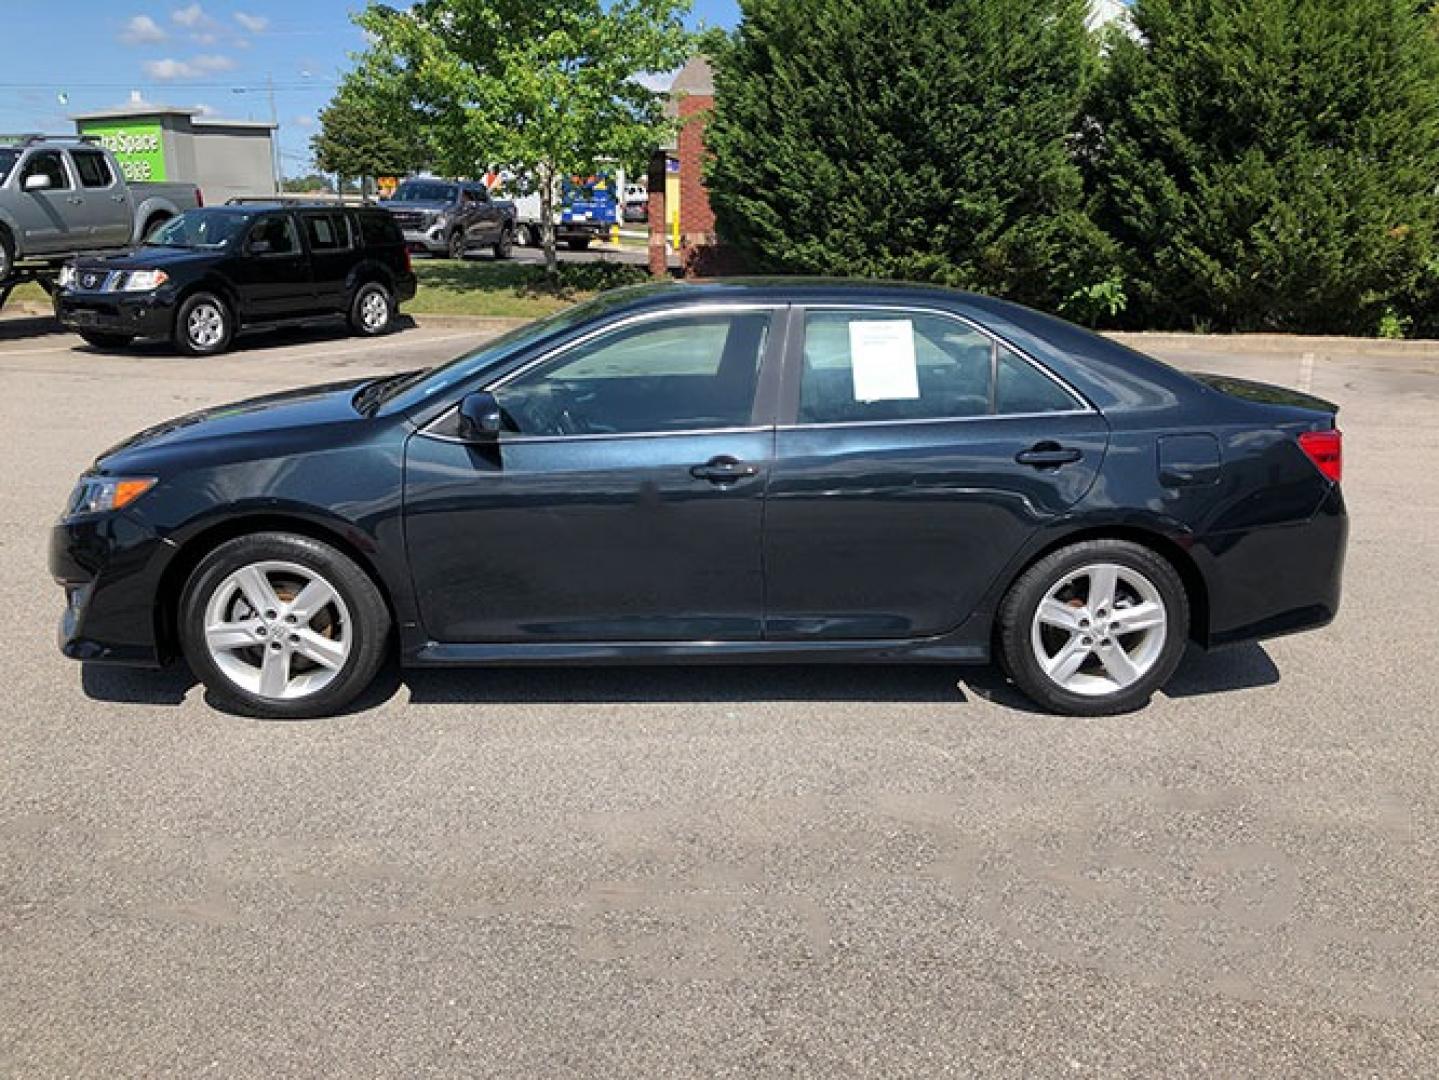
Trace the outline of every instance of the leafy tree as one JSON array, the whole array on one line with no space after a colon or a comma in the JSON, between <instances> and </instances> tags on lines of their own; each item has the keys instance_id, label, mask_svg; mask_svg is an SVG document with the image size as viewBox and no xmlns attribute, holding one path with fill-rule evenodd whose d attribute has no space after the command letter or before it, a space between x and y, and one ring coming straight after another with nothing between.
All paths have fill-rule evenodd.
<instances>
[{"instance_id":1,"label":"leafy tree","mask_svg":"<svg viewBox=\"0 0 1439 1080\"><path fill-rule=\"evenodd\" d=\"M1081 173L1067 146L1098 63L1097 45L1085 28L1086 0L740 0L744 19L728 44L715 50L716 106L705 137L712 156L706 175L719 232L763 270L913 278L990 291L1053 309L1075 303L1097 312L1122 291L1105 285L1115 273L1107 242L1087 217Z\"/></svg>"},{"instance_id":2,"label":"leafy tree","mask_svg":"<svg viewBox=\"0 0 1439 1080\"><path fill-rule=\"evenodd\" d=\"M690 0L420 0L404 11L374 3L356 18L372 42L356 75L388 98L405 101L412 124L434 149L434 166L451 175L476 175L493 163L514 170L520 187L538 191L547 274L557 274L553 221L556 191L563 176L593 173L603 160L638 161L667 134L662 96L634 80L638 73L674 69L687 57L691 38L682 25Z\"/></svg>"},{"instance_id":3,"label":"leafy tree","mask_svg":"<svg viewBox=\"0 0 1439 1080\"><path fill-rule=\"evenodd\" d=\"M302 176L290 176L283 179L281 187L282 191L288 193L314 193L329 192L333 190L332 182L328 177L320 173L311 172Z\"/></svg>"},{"instance_id":4,"label":"leafy tree","mask_svg":"<svg viewBox=\"0 0 1439 1080\"><path fill-rule=\"evenodd\" d=\"M371 69L361 67L342 82L330 104L319 113L320 130L312 137L311 147L316 166L345 178L365 179L383 175L403 175L416 171L427 162L429 155L422 133L416 130L406 113L403 102L386 93L386 86Z\"/></svg>"},{"instance_id":5,"label":"leafy tree","mask_svg":"<svg viewBox=\"0 0 1439 1080\"><path fill-rule=\"evenodd\" d=\"M1431 19L1410 0L1137 0L1131 12L1136 34L1113 37L1108 70L1098 89L1086 151L1093 181L1102 201L1101 223L1122 246L1133 316L1149 325L1209 325L1222 330L1375 331L1392 300L1414 292L1434 249L1439 152L1439 52Z\"/></svg>"}]
</instances>

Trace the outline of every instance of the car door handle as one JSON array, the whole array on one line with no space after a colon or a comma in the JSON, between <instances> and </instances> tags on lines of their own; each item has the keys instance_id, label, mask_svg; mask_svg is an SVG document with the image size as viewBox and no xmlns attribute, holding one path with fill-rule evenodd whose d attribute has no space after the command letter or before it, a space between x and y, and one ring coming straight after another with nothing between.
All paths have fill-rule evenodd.
<instances>
[{"instance_id":1,"label":"car door handle","mask_svg":"<svg viewBox=\"0 0 1439 1080\"><path fill-rule=\"evenodd\" d=\"M1044 441L1015 455L1015 459L1017 463L1038 468L1054 468L1080 461L1083 456L1082 451L1076 448L1064 447L1052 441Z\"/></svg>"},{"instance_id":2,"label":"car door handle","mask_svg":"<svg viewBox=\"0 0 1439 1080\"><path fill-rule=\"evenodd\" d=\"M695 478L719 484L732 483L745 478L756 476L760 471L759 467L727 455L721 455L702 465L693 466L690 471Z\"/></svg>"},{"instance_id":3,"label":"car door handle","mask_svg":"<svg viewBox=\"0 0 1439 1080\"><path fill-rule=\"evenodd\" d=\"M67 202L73 205L83 205L84 201L83 197L74 196L67 198Z\"/></svg>"}]
</instances>

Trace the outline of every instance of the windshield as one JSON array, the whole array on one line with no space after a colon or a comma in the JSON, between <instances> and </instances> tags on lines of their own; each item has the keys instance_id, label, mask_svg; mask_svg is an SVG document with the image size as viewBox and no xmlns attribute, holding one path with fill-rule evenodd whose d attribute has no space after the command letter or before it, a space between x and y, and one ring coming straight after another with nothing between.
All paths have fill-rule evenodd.
<instances>
[{"instance_id":1,"label":"windshield","mask_svg":"<svg viewBox=\"0 0 1439 1080\"><path fill-rule=\"evenodd\" d=\"M3 184L18 160L20 155L18 151L13 149L0 149L0 184Z\"/></svg>"},{"instance_id":2,"label":"windshield","mask_svg":"<svg viewBox=\"0 0 1439 1080\"><path fill-rule=\"evenodd\" d=\"M369 403L375 405L393 400L401 410L425 404L461 384L481 376L488 370L497 369L515 355L533 345L561 334L593 318L611 303L602 297L564 310L549 317L515 329L448 363L382 388L379 398Z\"/></svg>"},{"instance_id":3,"label":"windshield","mask_svg":"<svg viewBox=\"0 0 1439 1080\"><path fill-rule=\"evenodd\" d=\"M146 239L146 244L152 246L206 249L219 249L241 234L251 220L251 215L228 210L212 209L199 209L185 212L163 224Z\"/></svg>"},{"instance_id":4,"label":"windshield","mask_svg":"<svg viewBox=\"0 0 1439 1080\"><path fill-rule=\"evenodd\" d=\"M456 197L456 188L452 185L442 183L420 182L408 182L400 185L393 198L395 202L453 202Z\"/></svg>"}]
</instances>

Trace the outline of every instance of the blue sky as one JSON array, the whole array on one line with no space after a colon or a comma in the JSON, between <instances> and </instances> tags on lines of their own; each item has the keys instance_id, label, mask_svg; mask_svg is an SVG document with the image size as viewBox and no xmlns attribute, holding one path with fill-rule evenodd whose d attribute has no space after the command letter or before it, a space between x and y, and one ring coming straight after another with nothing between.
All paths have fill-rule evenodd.
<instances>
[{"instance_id":1,"label":"blue sky","mask_svg":"<svg viewBox=\"0 0 1439 1080\"><path fill-rule=\"evenodd\" d=\"M149 103L205 107L219 117L270 119L266 80L273 77L285 173L303 172L309 164L308 143L316 114L328 100L340 75L349 67L349 55L363 47L363 39L348 17L364 5L356 0L172 0L160 3L94 0L3 0L3 25L9 44L0 74L0 132L73 132L68 114L127 104L133 92ZM737 0L695 0L692 22L732 26L738 17Z\"/></svg>"}]
</instances>

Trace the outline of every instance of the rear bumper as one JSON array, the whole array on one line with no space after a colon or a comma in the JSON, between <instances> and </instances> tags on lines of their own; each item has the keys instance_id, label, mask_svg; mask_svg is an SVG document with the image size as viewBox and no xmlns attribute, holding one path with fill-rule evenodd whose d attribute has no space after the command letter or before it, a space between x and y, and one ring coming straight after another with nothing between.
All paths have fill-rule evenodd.
<instances>
[{"instance_id":1,"label":"rear bumper","mask_svg":"<svg viewBox=\"0 0 1439 1080\"><path fill-rule=\"evenodd\" d=\"M1196 544L1193 553L1208 582L1209 623L1203 644L1213 647L1278 636L1328 625L1337 615L1340 605L1349 522L1340 486L1333 485L1315 514L1305 522L1209 536Z\"/></svg>"},{"instance_id":2,"label":"rear bumper","mask_svg":"<svg viewBox=\"0 0 1439 1080\"><path fill-rule=\"evenodd\" d=\"M128 335L134 337L168 337L173 327L174 310L172 300L162 292L127 294L97 294L66 291L57 293L55 299L56 318L69 330Z\"/></svg>"},{"instance_id":3,"label":"rear bumper","mask_svg":"<svg viewBox=\"0 0 1439 1080\"><path fill-rule=\"evenodd\" d=\"M139 520L124 513L58 521L52 529L49 548L49 567L52 575L65 591L65 606L58 629L58 645L65 656L78 660L155 668L168 659L158 641L155 602L161 575L175 549Z\"/></svg>"}]
</instances>

